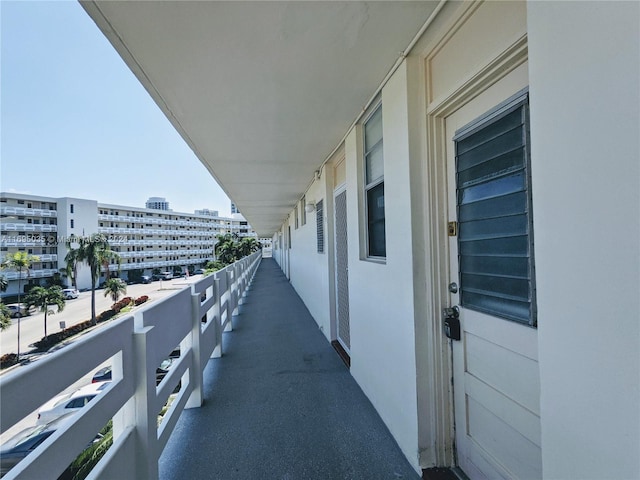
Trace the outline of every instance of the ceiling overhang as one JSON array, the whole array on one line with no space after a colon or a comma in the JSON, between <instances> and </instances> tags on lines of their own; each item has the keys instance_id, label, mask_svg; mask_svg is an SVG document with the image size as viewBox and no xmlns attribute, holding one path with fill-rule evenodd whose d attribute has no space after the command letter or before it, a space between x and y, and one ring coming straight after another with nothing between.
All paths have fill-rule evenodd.
<instances>
[{"instance_id":1,"label":"ceiling overhang","mask_svg":"<svg viewBox=\"0 0 640 480\"><path fill-rule=\"evenodd\" d=\"M357 1L338 2L150 1L81 1L83 6L187 143L260 236L271 236L282 224L313 179L314 173L333 151L393 66L439 2Z\"/></svg>"}]
</instances>

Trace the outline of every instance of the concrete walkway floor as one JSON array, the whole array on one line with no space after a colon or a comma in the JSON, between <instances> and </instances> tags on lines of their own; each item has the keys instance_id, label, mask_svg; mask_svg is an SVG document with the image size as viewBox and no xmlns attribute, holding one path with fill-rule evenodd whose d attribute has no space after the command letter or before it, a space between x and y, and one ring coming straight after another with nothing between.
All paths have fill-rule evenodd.
<instances>
[{"instance_id":1,"label":"concrete walkway floor","mask_svg":"<svg viewBox=\"0 0 640 480\"><path fill-rule=\"evenodd\" d=\"M223 358L211 360L205 370L204 390L205 402L201 408L185 410L159 462L161 480L237 479L320 480L347 479L416 479L420 478L406 460L388 430L343 363L317 326L305 306L273 259L263 259L239 314L234 320L234 330L223 335Z\"/></svg>"}]
</instances>

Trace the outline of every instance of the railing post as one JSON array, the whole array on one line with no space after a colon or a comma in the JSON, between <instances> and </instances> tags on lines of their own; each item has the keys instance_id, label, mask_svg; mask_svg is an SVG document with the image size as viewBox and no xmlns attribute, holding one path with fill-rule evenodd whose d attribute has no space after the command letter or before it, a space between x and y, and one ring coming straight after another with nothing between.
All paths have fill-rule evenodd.
<instances>
[{"instance_id":1,"label":"railing post","mask_svg":"<svg viewBox=\"0 0 640 480\"><path fill-rule=\"evenodd\" d=\"M191 349L193 357L192 366L194 367L185 375L189 375L189 379L193 384L193 390L186 403L184 408L196 408L202 406L203 396L203 367L201 359L201 328L200 309L201 301L199 292L194 293L195 288L192 284L191 289L191 318L192 324L191 335L186 338L181 346L181 351L185 352ZM182 379L184 384L185 378Z\"/></svg>"},{"instance_id":2,"label":"railing post","mask_svg":"<svg viewBox=\"0 0 640 480\"><path fill-rule=\"evenodd\" d=\"M221 307L222 297L220 293L220 282L219 278L215 278L213 288L213 295L216 300L213 309L213 315L214 315L212 328L215 328L215 346L212 353L211 358L218 358L222 356L222 328Z\"/></svg>"},{"instance_id":3,"label":"railing post","mask_svg":"<svg viewBox=\"0 0 640 480\"><path fill-rule=\"evenodd\" d=\"M239 268L241 272L240 279L239 300L239 304L244 304L244 299L246 287L246 259L244 259L239 262Z\"/></svg>"},{"instance_id":4,"label":"railing post","mask_svg":"<svg viewBox=\"0 0 640 480\"><path fill-rule=\"evenodd\" d=\"M240 282L239 267L238 263L233 264L234 280L234 308L232 314L234 316L238 315L238 308L240 301Z\"/></svg>"},{"instance_id":5,"label":"railing post","mask_svg":"<svg viewBox=\"0 0 640 480\"><path fill-rule=\"evenodd\" d=\"M156 384L155 379L155 366L150 366L147 354L153 347L148 344L147 334L154 327L142 327L142 316L139 314L135 316L136 328L134 335L134 367L136 371L136 388L133 401L135 402L135 427L137 431L138 448L135 455L136 471L135 478L154 480L158 479L159 474L158 467L159 452L157 450L157 412L151 411L149 407L154 404ZM153 375L149 374L149 369L153 370Z\"/></svg>"},{"instance_id":6,"label":"railing post","mask_svg":"<svg viewBox=\"0 0 640 480\"><path fill-rule=\"evenodd\" d=\"M224 332L228 332L233 330L232 318L236 307L235 302L235 297L232 278L236 275L229 270L226 270L227 280L228 301L227 314L227 323L224 329Z\"/></svg>"}]
</instances>

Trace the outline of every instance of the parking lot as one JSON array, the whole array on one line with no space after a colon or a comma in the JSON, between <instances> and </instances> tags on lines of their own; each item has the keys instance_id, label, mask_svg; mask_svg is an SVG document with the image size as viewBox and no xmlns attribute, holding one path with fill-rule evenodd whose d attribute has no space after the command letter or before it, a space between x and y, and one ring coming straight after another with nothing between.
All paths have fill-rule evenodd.
<instances>
[{"instance_id":1,"label":"parking lot","mask_svg":"<svg viewBox=\"0 0 640 480\"><path fill-rule=\"evenodd\" d=\"M78 298L67 300L63 312L53 314L49 313L47 317L47 330L49 334L60 331L60 322L65 322L66 327L91 319L91 291L81 292ZM140 284L128 285L126 295L135 298L145 295L149 296L149 301L154 301L165 297L201 278L200 274L186 279L176 279L164 281L157 281L147 284ZM22 318L20 322L20 350L21 356L33 348L29 346L44 337L44 313L32 310L31 315ZM11 328L0 332L0 355L17 351L17 325L18 319L14 317ZM96 293L96 315L110 308L113 302L110 297L104 297L104 290L98 289Z\"/></svg>"}]
</instances>

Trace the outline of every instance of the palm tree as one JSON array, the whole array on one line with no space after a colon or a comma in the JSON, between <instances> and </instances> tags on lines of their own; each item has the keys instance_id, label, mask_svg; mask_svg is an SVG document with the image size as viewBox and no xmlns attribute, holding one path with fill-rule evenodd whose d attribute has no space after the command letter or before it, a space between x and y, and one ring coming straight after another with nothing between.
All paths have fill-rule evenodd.
<instances>
[{"instance_id":1,"label":"palm tree","mask_svg":"<svg viewBox=\"0 0 640 480\"><path fill-rule=\"evenodd\" d=\"M12 323L11 320L11 313L7 306L4 303L0 302L0 332L10 327Z\"/></svg>"},{"instance_id":2,"label":"palm tree","mask_svg":"<svg viewBox=\"0 0 640 480\"><path fill-rule=\"evenodd\" d=\"M238 250L240 254L239 258L247 256L253 253L259 249L260 245L258 241L254 238L250 237L246 237L241 240Z\"/></svg>"},{"instance_id":3,"label":"palm tree","mask_svg":"<svg viewBox=\"0 0 640 480\"><path fill-rule=\"evenodd\" d=\"M68 251L64 259L65 263L64 273L71 279L74 289L78 290L77 279L77 273L79 264L81 263L78 257L79 249L72 249L70 240L67 244Z\"/></svg>"},{"instance_id":4,"label":"palm tree","mask_svg":"<svg viewBox=\"0 0 640 480\"><path fill-rule=\"evenodd\" d=\"M47 288L39 286L33 287L25 297L25 302L28 307L34 306L44 313L44 337L47 338L47 314L54 314L55 312L48 307L54 304L57 308L57 312L61 312L64 308L66 303L62 290L59 286L55 285Z\"/></svg>"},{"instance_id":5,"label":"palm tree","mask_svg":"<svg viewBox=\"0 0 640 480\"><path fill-rule=\"evenodd\" d=\"M11 317L10 312L8 308L5 304L0 301L0 331L7 329L11 324ZM5 292L8 286L8 282L4 276L0 275L0 291Z\"/></svg>"},{"instance_id":6,"label":"palm tree","mask_svg":"<svg viewBox=\"0 0 640 480\"><path fill-rule=\"evenodd\" d=\"M236 242L235 237L230 234L223 235L217 235L218 242L215 246L216 259L226 265L233 263L237 260L236 253Z\"/></svg>"},{"instance_id":7,"label":"palm tree","mask_svg":"<svg viewBox=\"0 0 640 480\"><path fill-rule=\"evenodd\" d=\"M17 301L19 310L20 311L22 280L22 272L25 271L29 277L29 269L32 263L40 261L40 257L21 251L13 253L8 253L2 262L1 267L7 269L12 269L17 271L18 275L18 297ZM19 361L20 353L20 327L21 313L18 314L17 331L17 338L18 342L17 351L17 358Z\"/></svg>"},{"instance_id":8,"label":"palm tree","mask_svg":"<svg viewBox=\"0 0 640 480\"><path fill-rule=\"evenodd\" d=\"M101 267L106 267L108 279L108 266L111 260L113 259L120 263L120 258L118 254L111 249L105 236L100 234L95 234L88 237L83 237L78 240L78 251L77 255L78 261L86 263L90 267L91 281L91 324L96 325L95 300L95 288L100 275Z\"/></svg>"},{"instance_id":9,"label":"palm tree","mask_svg":"<svg viewBox=\"0 0 640 480\"><path fill-rule=\"evenodd\" d=\"M125 294L127 289L125 283L119 278L110 278L105 281L104 288L104 297L110 296L113 302L116 303L118 300L121 294Z\"/></svg>"}]
</instances>

